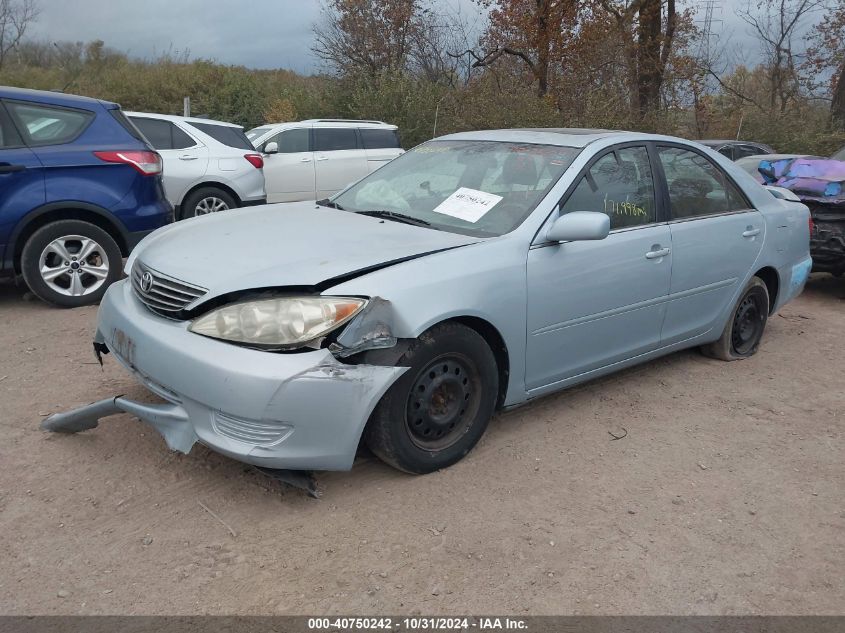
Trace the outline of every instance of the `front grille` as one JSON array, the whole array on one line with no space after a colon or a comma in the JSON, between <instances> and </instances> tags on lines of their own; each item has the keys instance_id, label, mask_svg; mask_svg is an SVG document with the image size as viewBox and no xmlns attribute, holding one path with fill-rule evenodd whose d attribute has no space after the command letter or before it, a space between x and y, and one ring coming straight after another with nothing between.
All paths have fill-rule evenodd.
<instances>
[{"instance_id":1,"label":"front grille","mask_svg":"<svg viewBox=\"0 0 845 633\"><path fill-rule=\"evenodd\" d=\"M241 442L262 446L268 446L278 443L287 437L292 430L291 426L278 422L267 422L249 421L233 417L215 410L212 421L214 429L220 434Z\"/></svg>"},{"instance_id":2,"label":"front grille","mask_svg":"<svg viewBox=\"0 0 845 633\"><path fill-rule=\"evenodd\" d=\"M170 318L176 318L178 313L207 293L207 289L172 278L144 265L140 261L136 261L133 265L131 272L131 281L133 289L138 297L148 308L157 313ZM142 289L142 280L147 273L151 276L152 282L148 290Z\"/></svg>"}]
</instances>

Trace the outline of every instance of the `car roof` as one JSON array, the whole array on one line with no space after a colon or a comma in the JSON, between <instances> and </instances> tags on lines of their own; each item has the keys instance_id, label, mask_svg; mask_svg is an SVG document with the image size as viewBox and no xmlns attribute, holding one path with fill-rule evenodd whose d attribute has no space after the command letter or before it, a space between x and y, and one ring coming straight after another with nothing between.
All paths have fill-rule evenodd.
<instances>
[{"instance_id":1,"label":"car roof","mask_svg":"<svg viewBox=\"0 0 845 633\"><path fill-rule=\"evenodd\" d=\"M128 111L123 112L128 116L132 116L142 118L154 118L176 122L180 122L217 125L242 129L242 126L229 122L197 117L187 117L175 115Z\"/></svg>"},{"instance_id":2,"label":"car roof","mask_svg":"<svg viewBox=\"0 0 845 633\"><path fill-rule=\"evenodd\" d=\"M716 139L704 139L702 140L696 140L695 142L709 146L724 145L729 145L748 144L763 147L769 147L767 144L756 141L743 140L727 139L722 140Z\"/></svg>"},{"instance_id":3,"label":"car roof","mask_svg":"<svg viewBox=\"0 0 845 633\"><path fill-rule=\"evenodd\" d=\"M0 87L0 98L22 100L46 104L56 105L68 107L76 107L89 108L96 105L103 106L110 108L115 108L120 107L116 103L100 100L94 98L54 91L47 91L10 87Z\"/></svg>"},{"instance_id":4,"label":"car roof","mask_svg":"<svg viewBox=\"0 0 845 633\"><path fill-rule=\"evenodd\" d=\"M264 124L252 129L273 129L284 126L288 126L295 127L299 126L322 127L348 127L361 128L398 129L396 125L374 120L329 119L309 119L307 120Z\"/></svg>"},{"instance_id":5,"label":"car roof","mask_svg":"<svg viewBox=\"0 0 845 633\"><path fill-rule=\"evenodd\" d=\"M614 130L579 128L518 128L514 129L506 129L460 132L440 137L434 140L477 140L532 143L582 148L597 140L618 137L620 141L629 140L661 140L684 141L671 137L644 133Z\"/></svg>"}]
</instances>

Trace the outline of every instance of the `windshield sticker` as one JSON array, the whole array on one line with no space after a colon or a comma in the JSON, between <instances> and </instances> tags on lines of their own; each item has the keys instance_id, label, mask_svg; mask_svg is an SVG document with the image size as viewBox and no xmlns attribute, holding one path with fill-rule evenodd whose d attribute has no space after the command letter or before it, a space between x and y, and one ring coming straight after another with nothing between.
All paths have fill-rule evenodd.
<instances>
[{"instance_id":1,"label":"windshield sticker","mask_svg":"<svg viewBox=\"0 0 845 633\"><path fill-rule=\"evenodd\" d=\"M479 220L498 203L502 200L501 196L467 188L461 187L436 207L432 211L473 223Z\"/></svg>"}]
</instances>

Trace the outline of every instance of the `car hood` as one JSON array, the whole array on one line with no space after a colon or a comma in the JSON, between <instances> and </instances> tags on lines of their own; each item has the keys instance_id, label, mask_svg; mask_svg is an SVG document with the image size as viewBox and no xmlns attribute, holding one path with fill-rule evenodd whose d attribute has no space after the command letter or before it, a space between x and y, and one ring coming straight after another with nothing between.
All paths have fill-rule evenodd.
<instances>
[{"instance_id":1,"label":"car hood","mask_svg":"<svg viewBox=\"0 0 845 633\"><path fill-rule=\"evenodd\" d=\"M141 243L133 255L146 266L176 279L209 289L208 298L239 290L290 286L316 286L334 278L343 277L439 251L478 242L481 238L440 231L318 206L312 202L277 204L234 210L178 222L150 236Z\"/></svg>"}]
</instances>

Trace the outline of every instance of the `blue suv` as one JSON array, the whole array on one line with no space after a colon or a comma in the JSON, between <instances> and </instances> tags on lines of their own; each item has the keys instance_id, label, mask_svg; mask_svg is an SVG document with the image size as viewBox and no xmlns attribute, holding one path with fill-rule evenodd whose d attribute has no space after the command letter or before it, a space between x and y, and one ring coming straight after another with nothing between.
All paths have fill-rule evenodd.
<instances>
[{"instance_id":1,"label":"blue suv","mask_svg":"<svg viewBox=\"0 0 845 633\"><path fill-rule=\"evenodd\" d=\"M173 220L173 210L163 194L161 158L116 104L78 96L5 87L0 87L0 275L22 276L32 292L45 301L68 308L97 302L110 284L121 276L122 259L145 235Z\"/></svg>"}]
</instances>

